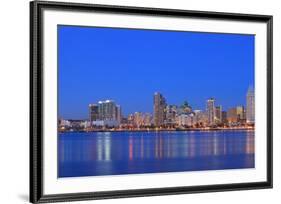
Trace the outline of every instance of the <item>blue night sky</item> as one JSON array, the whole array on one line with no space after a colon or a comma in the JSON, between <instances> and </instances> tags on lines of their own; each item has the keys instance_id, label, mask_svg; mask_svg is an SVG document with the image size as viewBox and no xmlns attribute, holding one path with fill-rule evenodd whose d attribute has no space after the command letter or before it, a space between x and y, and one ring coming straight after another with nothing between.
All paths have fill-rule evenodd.
<instances>
[{"instance_id":1,"label":"blue night sky","mask_svg":"<svg viewBox=\"0 0 281 204\"><path fill-rule=\"evenodd\" d=\"M68 119L84 119L88 117L88 104L102 100L111 99L121 106L124 115L138 111L153 113L153 94L157 91L163 94L169 104L181 105L185 99L195 109L205 110L206 100L210 97L214 97L217 105L222 105L224 110L234 106L246 104L246 93L249 86L254 84L254 35L221 34L213 33L185 32L128 29L63 26L58 26L59 50L58 57L59 75L58 79L59 101L59 116Z\"/></svg>"}]
</instances>

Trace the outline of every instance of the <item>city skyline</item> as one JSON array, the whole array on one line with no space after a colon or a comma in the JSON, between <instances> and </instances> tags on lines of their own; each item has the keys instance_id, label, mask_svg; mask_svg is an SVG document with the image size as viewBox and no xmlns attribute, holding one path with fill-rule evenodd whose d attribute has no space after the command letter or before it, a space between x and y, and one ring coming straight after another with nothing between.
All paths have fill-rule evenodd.
<instances>
[{"instance_id":1,"label":"city skyline","mask_svg":"<svg viewBox=\"0 0 281 204\"><path fill-rule=\"evenodd\" d=\"M180 104L184 101L188 101L194 109L205 110L206 106L205 101L211 97L215 97L217 102L225 109L240 105L246 107L245 94L250 84L254 85L254 36L248 35L184 32L103 28L90 28L70 26L58 26L59 38L59 116L66 118L84 119L88 117L88 110L84 108L95 101L110 99L116 100L122 107L123 114L127 115L134 112L146 112L153 113L153 106L151 106L151 95L156 91L162 93L168 100L169 104ZM130 39L125 38L130 34Z\"/></svg>"},{"instance_id":2,"label":"city skyline","mask_svg":"<svg viewBox=\"0 0 281 204\"><path fill-rule=\"evenodd\" d=\"M222 105L218 103L215 97L211 97L202 102L206 105L203 109L193 108L194 106L187 101L185 100L178 104L174 104L168 103L166 102L170 102L164 97L163 96L163 94L159 92L154 92L153 97L153 102L155 99L155 94L159 94L164 98L164 104L167 106L163 106L163 110L169 106L175 106L180 107L178 106L185 104L183 103L188 103L192 111L202 111L207 113L208 111L208 103L211 99L213 108L213 114L215 115L218 108L220 108L220 111L226 111L226 112L231 109L238 107L242 107L246 109L248 107L254 107L254 91L252 87L251 85L247 90L244 104L237 104L227 108L223 107ZM93 105L94 106L98 107L98 104L112 102L121 109L124 110L124 106L118 103L115 102L119 102L111 98L107 98L109 99L101 100L94 101L90 103L89 103L87 107L83 107L89 112L87 112L87 116L84 118L65 118L61 116L58 117L60 118L70 120L87 120L91 121L91 115L93 111L88 111L92 109ZM147 111L140 111L137 109L134 111L124 114L122 111L122 117L126 118L135 113L148 113L153 115L155 111L154 103L152 103L152 110L151 112ZM250 115L247 117L253 118L249 122L254 120L254 116L253 115L254 110L251 110L251 114L250 112L244 113ZM251 104L249 106L249 102L248 95L250 98L250 102ZM93 117L97 118L97 115ZM96 113L98 116L98 111Z\"/></svg>"},{"instance_id":3,"label":"city skyline","mask_svg":"<svg viewBox=\"0 0 281 204\"><path fill-rule=\"evenodd\" d=\"M171 123L173 117L177 115L194 113L195 114L199 112L205 113L207 116L207 120L210 125L215 125L218 121L222 123L223 113L225 111L232 122L237 120L237 115L241 119L246 119L248 123L254 123L255 119L255 93L253 87L249 86L248 90L245 96L246 106L239 104L237 104L233 107L226 109L222 107L222 105L217 103L215 98L213 97L206 100L206 108L202 110L200 109L193 109L191 105L186 101L180 104L169 104L167 99L159 92L155 92L153 96L153 113L147 112L136 111L125 115L122 113L123 107L119 104L117 104L115 100L109 99L102 101L98 101L94 103L90 103L88 106L89 110L88 118L89 122L97 121L116 120L120 125L122 119L130 117L135 114L148 114L153 115L153 121L154 125L158 126L162 124L169 118ZM183 109L182 110L178 112L179 109Z\"/></svg>"},{"instance_id":4,"label":"city skyline","mask_svg":"<svg viewBox=\"0 0 281 204\"><path fill-rule=\"evenodd\" d=\"M153 96L153 113L145 112L135 112L125 116L122 113L122 106L111 99L89 104L89 118L81 121L77 126L79 130L82 126L86 131L103 128L109 129L114 128L122 129L141 128L186 128L220 127L233 126L243 128L247 125L253 126L255 122L255 95L253 87L250 86L245 96L247 106L240 105L227 109L223 109L222 105L218 104L213 97L206 100L206 109L202 110L195 110L186 100L181 104L169 104L166 98L160 92L155 92ZM60 117L59 127L60 125L60 130L64 131L71 127L71 122Z\"/></svg>"}]
</instances>

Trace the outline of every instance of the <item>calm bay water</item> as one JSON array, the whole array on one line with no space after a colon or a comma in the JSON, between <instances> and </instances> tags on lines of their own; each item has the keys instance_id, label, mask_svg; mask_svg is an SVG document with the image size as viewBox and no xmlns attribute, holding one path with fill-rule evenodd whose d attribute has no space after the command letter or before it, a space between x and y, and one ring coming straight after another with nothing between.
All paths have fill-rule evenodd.
<instances>
[{"instance_id":1,"label":"calm bay water","mask_svg":"<svg viewBox=\"0 0 281 204\"><path fill-rule=\"evenodd\" d=\"M58 163L59 167L58 172L60 177L94 176L103 175L133 174L140 173L174 172L185 171L213 170L247 168L254 168L254 131L237 130L235 131L225 130L227 131L189 131L185 132L181 131L165 132L102 132L80 133L59 133L59 149L58 153L59 159Z\"/></svg>"}]
</instances>

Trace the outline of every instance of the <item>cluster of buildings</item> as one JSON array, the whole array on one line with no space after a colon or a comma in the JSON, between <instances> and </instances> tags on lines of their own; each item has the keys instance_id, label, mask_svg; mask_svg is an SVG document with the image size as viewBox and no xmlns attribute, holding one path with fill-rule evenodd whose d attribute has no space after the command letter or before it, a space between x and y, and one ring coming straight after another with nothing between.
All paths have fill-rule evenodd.
<instances>
[{"instance_id":1,"label":"cluster of buildings","mask_svg":"<svg viewBox=\"0 0 281 204\"><path fill-rule=\"evenodd\" d=\"M116 127L120 126L122 118L121 110L121 106L116 104L113 100L107 100L103 101L100 101L96 104L89 104L89 121L91 126L106 127Z\"/></svg>"},{"instance_id":2,"label":"cluster of buildings","mask_svg":"<svg viewBox=\"0 0 281 204\"><path fill-rule=\"evenodd\" d=\"M207 99L206 104L206 110L193 110L191 106L185 101L181 106L173 105L167 105L166 100L162 94L156 92L154 95L154 107L153 105L154 113L153 122L154 126L159 127L184 127L186 128L191 127L195 128L202 127L214 127L237 126L254 125L255 119L255 99L254 92L253 88L249 88L246 97L246 109L243 105L230 108L224 111L221 105L216 105L215 99L211 98Z\"/></svg>"},{"instance_id":3,"label":"cluster of buildings","mask_svg":"<svg viewBox=\"0 0 281 204\"><path fill-rule=\"evenodd\" d=\"M149 113L137 112L130 114L126 117L122 115L122 111L121 106L117 104L112 100L99 101L97 104L89 104L89 119L78 121L60 120L59 128L70 129L75 125L75 129L87 130L104 129L130 129L155 128L181 129L190 128L221 127L231 127L254 126L255 120L255 97L253 88L249 88L246 95L246 107L241 105L224 110L221 105L217 105L214 98L207 99L206 104L206 110L193 110L191 106L186 101L179 105L168 104L165 98L161 93L157 92L153 94L153 114Z\"/></svg>"}]
</instances>

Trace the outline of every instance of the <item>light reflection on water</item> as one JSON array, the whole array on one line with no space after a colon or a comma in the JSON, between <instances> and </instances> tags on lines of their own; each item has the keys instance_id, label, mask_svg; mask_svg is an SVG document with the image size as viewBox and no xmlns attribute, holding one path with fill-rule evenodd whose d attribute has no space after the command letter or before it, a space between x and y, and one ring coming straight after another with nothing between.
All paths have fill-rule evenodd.
<instances>
[{"instance_id":1,"label":"light reflection on water","mask_svg":"<svg viewBox=\"0 0 281 204\"><path fill-rule=\"evenodd\" d=\"M215 131L201 132L197 131L187 132L178 132L115 132L69 133L59 134L59 177L88 176L139 173L168 172L175 171L188 171L243 168L254 168L254 131Z\"/></svg>"}]
</instances>

